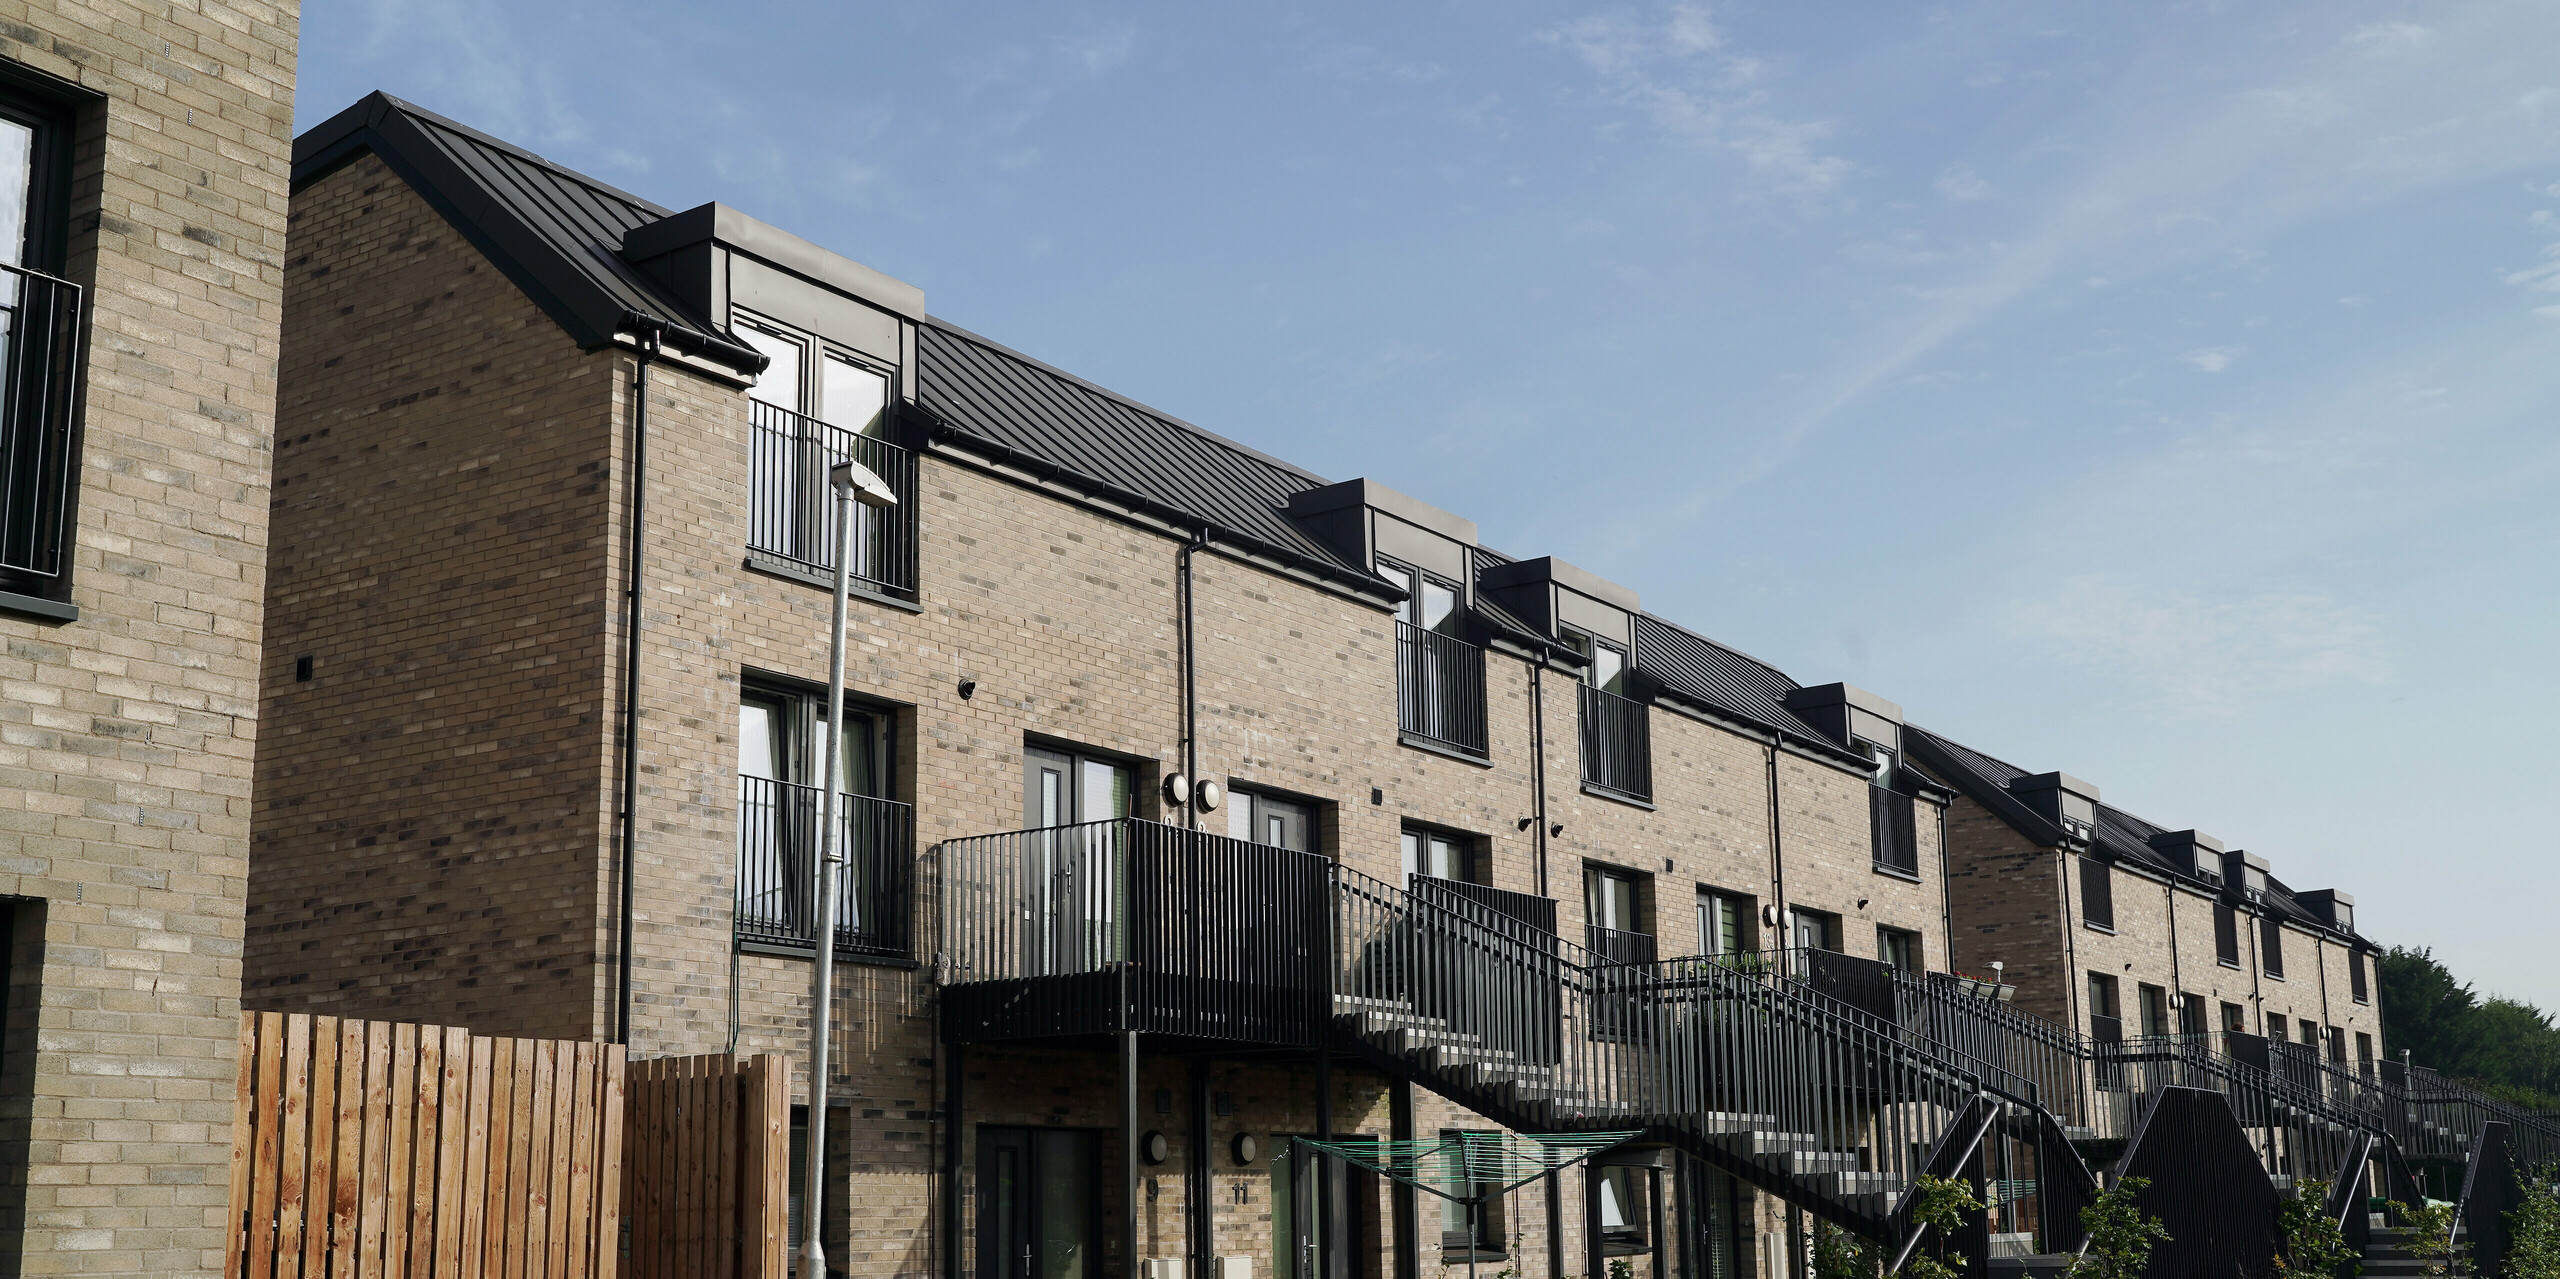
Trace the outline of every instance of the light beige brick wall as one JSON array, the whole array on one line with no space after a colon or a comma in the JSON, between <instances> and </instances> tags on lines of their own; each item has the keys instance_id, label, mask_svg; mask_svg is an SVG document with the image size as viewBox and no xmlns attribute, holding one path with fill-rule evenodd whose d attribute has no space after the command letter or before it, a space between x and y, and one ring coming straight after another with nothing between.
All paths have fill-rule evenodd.
<instances>
[{"instance_id":1,"label":"light beige brick wall","mask_svg":"<svg viewBox=\"0 0 2560 1279\"><path fill-rule=\"evenodd\" d=\"M269 473L296 26L291 3L128 7L0 4L0 55L104 95L82 118L74 160L70 275L90 291L89 363L72 594L80 619L65 624L0 614L0 894L13 900L9 1078L0 1084L0 1147L28 1152L23 1208L0 1208L0 1246L23 1274L200 1274L220 1269L226 1207Z\"/></svg>"},{"instance_id":2,"label":"light beige brick wall","mask_svg":"<svg viewBox=\"0 0 2560 1279\"><path fill-rule=\"evenodd\" d=\"M1954 968L1988 978L1994 963L2003 964L2002 978L2017 987L2015 1001L2020 1008L2063 1025L2081 1024L2073 984L2082 980L2066 951L2066 929L2079 927L2074 900L2067 903L2057 852L2037 846L1971 798L1958 797L1949 808L1946 840L1953 922Z\"/></svg>"}]
</instances>

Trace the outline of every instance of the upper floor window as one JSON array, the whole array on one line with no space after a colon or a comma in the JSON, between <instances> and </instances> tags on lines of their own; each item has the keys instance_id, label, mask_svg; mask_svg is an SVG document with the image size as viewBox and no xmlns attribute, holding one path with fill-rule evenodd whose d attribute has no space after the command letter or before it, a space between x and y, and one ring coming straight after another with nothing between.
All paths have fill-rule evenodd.
<instances>
[{"instance_id":1,"label":"upper floor window","mask_svg":"<svg viewBox=\"0 0 2560 1279\"><path fill-rule=\"evenodd\" d=\"M1444 748L1478 760L1487 756L1488 743L1483 650L1460 636L1462 590L1455 584L1394 560L1380 559L1377 574L1408 593L1397 609L1397 689L1400 732L1427 747Z\"/></svg>"},{"instance_id":2,"label":"upper floor window","mask_svg":"<svg viewBox=\"0 0 2560 1279\"><path fill-rule=\"evenodd\" d=\"M1300 852L1314 852L1315 823L1312 806L1303 802L1247 791L1232 791L1228 806L1229 834L1233 838Z\"/></svg>"},{"instance_id":3,"label":"upper floor window","mask_svg":"<svg viewBox=\"0 0 2560 1279\"><path fill-rule=\"evenodd\" d=\"M2361 950L2350 948L2347 953L2352 1001L2359 1004L2368 1003L2370 998L2365 955Z\"/></svg>"},{"instance_id":4,"label":"upper floor window","mask_svg":"<svg viewBox=\"0 0 2560 1279\"><path fill-rule=\"evenodd\" d=\"M1898 750L1863 737L1853 740L1877 765L1870 790L1871 844L1874 867L1913 879L1919 875L1919 858L1917 846L1917 812L1912 798L1899 787L1902 780Z\"/></svg>"},{"instance_id":5,"label":"upper floor window","mask_svg":"<svg viewBox=\"0 0 2560 1279\"><path fill-rule=\"evenodd\" d=\"M2092 972L2087 975L2089 1013L2092 1038L2103 1041L2119 1041L2123 1038L2117 978L2109 974Z\"/></svg>"},{"instance_id":6,"label":"upper floor window","mask_svg":"<svg viewBox=\"0 0 2560 1279\"><path fill-rule=\"evenodd\" d=\"M70 111L58 105L0 90L0 593L23 598L0 604L66 618L78 468L80 386L85 332L82 289L62 278L69 221Z\"/></svg>"},{"instance_id":7,"label":"upper floor window","mask_svg":"<svg viewBox=\"0 0 2560 1279\"><path fill-rule=\"evenodd\" d=\"M2223 1002L2220 1006L2222 1029L2225 1034L2242 1034L2247 1033L2246 1011L2239 1003Z\"/></svg>"},{"instance_id":8,"label":"upper floor window","mask_svg":"<svg viewBox=\"0 0 2560 1279\"><path fill-rule=\"evenodd\" d=\"M2082 896L2082 917L2087 925L2112 930L2115 922L2112 907L2111 869L2107 864L2093 857L2083 856L2079 859Z\"/></svg>"},{"instance_id":9,"label":"upper floor window","mask_svg":"<svg viewBox=\"0 0 2560 1279\"><path fill-rule=\"evenodd\" d=\"M1841 951L1844 941L1839 917L1833 914L1801 908L1794 908L1789 911L1790 945L1797 948L1811 950Z\"/></svg>"},{"instance_id":10,"label":"upper floor window","mask_svg":"<svg viewBox=\"0 0 2560 1279\"><path fill-rule=\"evenodd\" d=\"M851 460L876 474L899 498L893 507L856 506L850 575L862 589L902 599L914 597L914 454L888 440L894 376L891 369L782 325L742 317L736 329L771 362L750 391L750 550L816 577L833 571L839 538L827 473L836 462Z\"/></svg>"},{"instance_id":11,"label":"upper floor window","mask_svg":"<svg viewBox=\"0 0 2560 1279\"><path fill-rule=\"evenodd\" d=\"M2224 966L2236 968L2241 966L2239 933L2236 908L2228 904L2218 902L2213 909L2217 961Z\"/></svg>"},{"instance_id":12,"label":"upper floor window","mask_svg":"<svg viewBox=\"0 0 2560 1279\"><path fill-rule=\"evenodd\" d=\"M797 949L812 946L818 922L810 906L810 869L821 848L826 794L823 786L828 740L834 734L822 694L752 686L741 697L738 723L739 865L734 924L740 942ZM844 858L834 913L838 950L849 953L905 957L910 951L912 809L888 798L891 773L890 716L848 704L837 764L836 808Z\"/></svg>"},{"instance_id":13,"label":"upper floor window","mask_svg":"<svg viewBox=\"0 0 2560 1279\"><path fill-rule=\"evenodd\" d=\"M2137 990L2140 1020L2140 1033L2147 1037L2167 1036L2172 1033L2167 990L2163 987L2139 982Z\"/></svg>"},{"instance_id":14,"label":"upper floor window","mask_svg":"<svg viewBox=\"0 0 2560 1279\"><path fill-rule=\"evenodd\" d=\"M1587 658L1578 701L1583 782L1617 797L1647 801L1651 800L1649 707L1629 697L1628 654L1623 646L1573 628L1564 628L1563 637Z\"/></svg>"},{"instance_id":15,"label":"upper floor window","mask_svg":"<svg viewBox=\"0 0 2560 1279\"><path fill-rule=\"evenodd\" d=\"M2204 996L2185 992L2179 997L2178 1016L2180 1035L2200 1036L2206 1033L2206 1013Z\"/></svg>"},{"instance_id":16,"label":"upper floor window","mask_svg":"<svg viewBox=\"0 0 2560 1279\"><path fill-rule=\"evenodd\" d=\"M2262 966L2266 975L2278 979L2283 979L2285 975L2282 926L2274 916L2265 916L2260 921Z\"/></svg>"},{"instance_id":17,"label":"upper floor window","mask_svg":"<svg viewBox=\"0 0 2560 1279\"><path fill-rule=\"evenodd\" d=\"M2266 1037L2273 1042L2288 1042L2288 1022L2286 1017L2279 1013L2267 1013L2266 1018Z\"/></svg>"}]
</instances>

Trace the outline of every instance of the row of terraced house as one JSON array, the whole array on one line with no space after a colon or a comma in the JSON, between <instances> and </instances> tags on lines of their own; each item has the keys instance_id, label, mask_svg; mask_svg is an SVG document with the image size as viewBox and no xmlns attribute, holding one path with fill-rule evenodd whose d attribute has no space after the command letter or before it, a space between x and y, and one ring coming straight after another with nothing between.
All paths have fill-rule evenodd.
<instances>
[{"instance_id":1,"label":"row of terraced house","mask_svg":"<svg viewBox=\"0 0 2560 1279\"><path fill-rule=\"evenodd\" d=\"M205 1273L233 1248L224 1180L240 1009L338 1015L627 1046L635 1056L801 1053L820 948L838 962L829 1077L793 1081L793 1140L826 1108L822 1209L788 1214L844 1275L1000 1279L1409 1279L1450 1266L1649 1279L1801 1276L1821 1228L1906 1247L1921 1174L1968 1176L1983 1193L1975 1262L2067 1252L2084 1201L2170 1087L2228 1096L2271 1195L2367 1158L2361 1132L2420 1163L2461 1161L2462 1122L2406 1123L2417 1075L2392 1060L2349 895L2289 888L2262 857L2106 806L2095 785L1938 737L1875 692L1791 676L1644 608L1637 591L1561 561L1482 546L1475 522L1367 479L1331 481L1137 403L930 315L918 289L723 205L665 208L378 93L289 143L292 13L213 6L115 24L0 25L0 160L14 166L0 568L0 783L9 965L0 1208L24 1272ZM831 797L848 871L822 938L811 872ZM843 713L826 689L831 586L841 566L853 595ZM896 498L837 527L829 471L850 460ZM1535 1161L1434 1170L1396 1154L1432 1146Z\"/></svg>"}]
</instances>

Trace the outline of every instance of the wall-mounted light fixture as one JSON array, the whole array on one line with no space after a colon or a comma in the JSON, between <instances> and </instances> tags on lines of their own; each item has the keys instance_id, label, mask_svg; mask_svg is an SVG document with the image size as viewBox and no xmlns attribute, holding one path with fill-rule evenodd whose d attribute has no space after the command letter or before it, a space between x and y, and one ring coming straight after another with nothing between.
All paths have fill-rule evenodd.
<instances>
[{"instance_id":1,"label":"wall-mounted light fixture","mask_svg":"<svg viewBox=\"0 0 2560 1279\"><path fill-rule=\"evenodd\" d=\"M957 693L961 700L966 701L972 698L977 688L977 681L971 678L964 677L957 682Z\"/></svg>"}]
</instances>

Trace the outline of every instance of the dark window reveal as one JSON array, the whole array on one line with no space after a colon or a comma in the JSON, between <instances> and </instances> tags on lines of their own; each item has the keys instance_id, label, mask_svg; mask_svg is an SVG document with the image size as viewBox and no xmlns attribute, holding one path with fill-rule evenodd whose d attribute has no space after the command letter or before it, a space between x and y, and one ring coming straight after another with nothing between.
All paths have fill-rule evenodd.
<instances>
[{"instance_id":1,"label":"dark window reveal","mask_svg":"<svg viewBox=\"0 0 2560 1279\"><path fill-rule=\"evenodd\" d=\"M2215 904L2214 918L2217 958L2222 965L2237 968L2241 965L2236 909L2229 904Z\"/></svg>"},{"instance_id":2,"label":"dark window reveal","mask_svg":"<svg viewBox=\"0 0 2560 1279\"><path fill-rule=\"evenodd\" d=\"M2348 954L2348 961L2352 999L2356 1004L2369 1003L2369 992L2365 958L2363 951L2351 949Z\"/></svg>"},{"instance_id":3,"label":"dark window reveal","mask_svg":"<svg viewBox=\"0 0 2560 1279\"><path fill-rule=\"evenodd\" d=\"M2269 916L2260 920L2262 961L2265 975L2280 979L2285 976L2282 942L2282 927L2276 918Z\"/></svg>"},{"instance_id":4,"label":"dark window reveal","mask_svg":"<svg viewBox=\"0 0 2560 1279\"><path fill-rule=\"evenodd\" d=\"M2084 855L2080 860L2083 920L2088 924L2112 930L2114 922L2110 868L2103 862Z\"/></svg>"}]
</instances>

